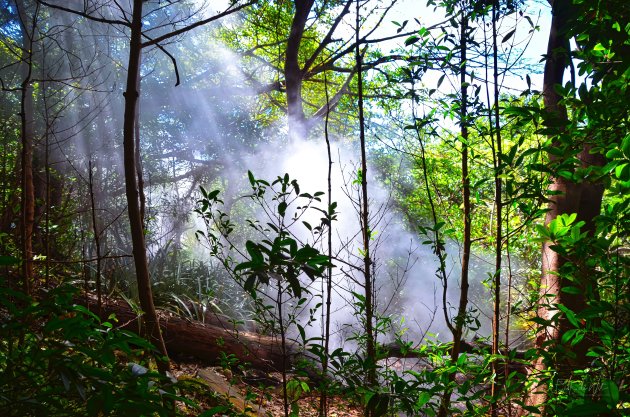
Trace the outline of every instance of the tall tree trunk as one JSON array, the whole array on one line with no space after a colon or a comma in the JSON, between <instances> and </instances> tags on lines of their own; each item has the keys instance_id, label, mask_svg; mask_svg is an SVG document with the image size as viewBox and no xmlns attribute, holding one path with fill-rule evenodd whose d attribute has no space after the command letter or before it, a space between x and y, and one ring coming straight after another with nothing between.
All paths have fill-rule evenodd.
<instances>
[{"instance_id":1,"label":"tall tree trunk","mask_svg":"<svg viewBox=\"0 0 630 417\"><path fill-rule=\"evenodd\" d=\"M299 51L307 19L315 0L295 0L295 13L293 18L287 43L285 58L285 66L284 70L285 74L287 102L287 109L289 132L290 139L304 139L306 135L305 117L303 107L301 90L302 84L303 72L299 64Z\"/></svg>"},{"instance_id":2,"label":"tall tree trunk","mask_svg":"<svg viewBox=\"0 0 630 417\"><path fill-rule=\"evenodd\" d=\"M543 93L545 109L550 119L563 122L567 122L567 111L560 103L561 98L553 86L562 84L563 76L567 63L567 45L568 41L560 31L565 22L565 15L560 12L561 8L570 6L566 0L556 0L552 6L553 14L550 30L547 53L544 71ZM542 271L540 287L540 299L537 315L550 323L556 311L552 306L563 302L561 290L561 277L557 274L565 260L551 248L552 242L544 242L542 249ZM574 213L578 212L580 198L580 188L564 177L555 177L549 189L551 193L545 223L546 225L563 213ZM559 341L561 336L561 326L554 326L550 325L540 330L536 340L536 348L545 349L549 341ZM541 380L532 390L529 399L530 405L542 405L548 400L547 387ZM535 362L533 371L537 377L542 374L549 364L545 363L542 356ZM550 154L551 161L558 159ZM580 302L576 299L574 303Z\"/></svg>"},{"instance_id":3,"label":"tall tree trunk","mask_svg":"<svg viewBox=\"0 0 630 417\"><path fill-rule=\"evenodd\" d=\"M143 222L140 205L140 197L137 180L135 141L134 137L139 97L139 83L142 46L141 42L142 30L142 0L134 0L132 15L127 79L125 97L125 103L123 133L123 145L126 193L134 259L140 304L144 313L143 317L147 335L166 359L157 361L158 369L165 374L170 368L165 345L161 333L153 300L151 283L148 266Z\"/></svg>"},{"instance_id":4,"label":"tall tree trunk","mask_svg":"<svg viewBox=\"0 0 630 417\"><path fill-rule=\"evenodd\" d=\"M469 268L471 249L471 220L470 183L468 162L468 117L467 113L468 99L468 91L466 82L467 70L467 52L468 18L466 10L462 10L460 48L461 52L460 63L460 80L461 92L460 115L460 129L462 148L462 157L461 162L464 217L464 233L462 245L461 275L460 284L460 297L457 314L455 318L453 337L453 344L450 356L452 363L456 363L459 358L468 302L469 280ZM440 417L446 417L449 411L452 391L449 386L443 394L438 415ZM453 382L455 378L454 372L449 375L449 381Z\"/></svg>"},{"instance_id":5,"label":"tall tree trunk","mask_svg":"<svg viewBox=\"0 0 630 417\"><path fill-rule=\"evenodd\" d=\"M29 295L33 281L33 234L35 219L35 197L33 175L33 138L34 134L33 109L33 92L31 82L33 67L33 49L38 5L32 16L29 16L24 0L17 0L16 3L22 35L22 47L21 60L23 76L21 86L20 109L21 131L21 193L21 244L23 260L22 267L23 290Z\"/></svg>"},{"instance_id":6,"label":"tall tree trunk","mask_svg":"<svg viewBox=\"0 0 630 417\"><path fill-rule=\"evenodd\" d=\"M140 134L140 101L136 102L134 134L135 136L135 155L136 161L137 183L140 205L140 213L143 226L147 224L145 223L146 217L146 196L144 190L144 181L142 164ZM138 77L137 84L138 84L137 88L138 92L140 91L141 77Z\"/></svg>"},{"instance_id":7,"label":"tall tree trunk","mask_svg":"<svg viewBox=\"0 0 630 417\"><path fill-rule=\"evenodd\" d=\"M562 316L557 323L553 323L554 317L558 312L557 305L561 304L575 312L579 312L587 306L584 294L574 294L561 291L564 286L577 285L559 274L563 265L570 261L552 249L553 242L544 242L542 249L542 270L539 303L537 316L550 323L539 331L535 343L536 347L541 350L547 350L561 343L562 335L572 327ZM552 5L553 13L545 65L543 92L546 112L553 125L560 125L568 122L567 109L560 103L561 97L554 87L562 84L564 72L569 60L569 40L563 30L569 22L568 15L571 5L570 0L555 0ZM586 222L583 230L592 234L594 230L594 218L600 213L604 188L603 184L586 181L578 183L563 177L554 177L549 189L550 193L548 210L545 221L546 225L562 214L576 213L578 220ZM542 413L546 414L544 406L549 397L544 374L551 367L561 373L584 367L587 363L586 352L589 346L584 342L572 348L574 356L570 359L565 356L549 364L541 355L534 364L532 375L539 380L527 400L530 405L542 406ZM585 144L579 156L583 167L603 164L602 156L590 154L590 146ZM550 154L551 163L558 161L558 157ZM586 286L587 274L582 274L583 282Z\"/></svg>"}]
</instances>

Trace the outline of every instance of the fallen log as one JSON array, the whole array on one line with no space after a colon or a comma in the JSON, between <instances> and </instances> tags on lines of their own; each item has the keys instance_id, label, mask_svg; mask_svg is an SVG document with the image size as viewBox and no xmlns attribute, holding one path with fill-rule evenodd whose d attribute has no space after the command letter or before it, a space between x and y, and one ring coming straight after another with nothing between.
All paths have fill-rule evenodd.
<instances>
[{"instance_id":1,"label":"fallen log","mask_svg":"<svg viewBox=\"0 0 630 417\"><path fill-rule=\"evenodd\" d=\"M235 329L230 323L211 324L192 321L165 312L159 311L159 321L165 343L168 352L173 354L188 355L216 365L220 361L221 353L235 355L240 361L249 363L252 367L269 372L281 371L283 367L288 370L295 361L295 357L301 355L297 344L287 341L285 355L283 355L281 341L276 337ZM109 299L103 304L100 315L104 320L114 313L119 327L141 334L141 321L139 315L124 301ZM92 299L85 303L92 311L98 311Z\"/></svg>"},{"instance_id":2,"label":"fallen log","mask_svg":"<svg viewBox=\"0 0 630 417\"><path fill-rule=\"evenodd\" d=\"M308 353L301 349L300 345L290 340L285 342L285 352L283 356L281 340L277 337L265 335L240 329L228 320L224 321L217 315L210 324L186 319L164 311L158 311L160 325L167 350L171 354L189 355L212 364L220 364L221 353L234 355L243 363L248 363L252 368L268 372L279 372L283 369L290 371L300 359L308 358ZM109 299L103 305L100 315L104 320L114 313L120 328L141 333L140 316L123 300ZM413 349L404 349L398 344L391 343L381 346L382 359L393 358L424 358L428 353ZM477 353L488 348L482 341L477 340L472 342L462 342L462 353ZM524 352L517 350L509 367L525 373ZM95 300L82 301L92 312L97 310ZM317 370L307 370L309 377L318 379Z\"/></svg>"}]
</instances>

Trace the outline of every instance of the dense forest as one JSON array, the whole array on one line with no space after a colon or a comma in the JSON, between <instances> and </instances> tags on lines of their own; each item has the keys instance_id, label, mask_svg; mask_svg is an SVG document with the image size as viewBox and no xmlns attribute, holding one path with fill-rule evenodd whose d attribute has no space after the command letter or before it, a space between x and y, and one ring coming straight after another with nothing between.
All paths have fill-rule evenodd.
<instances>
[{"instance_id":1,"label":"dense forest","mask_svg":"<svg viewBox=\"0 0 630 417\"><path fill-rule=\"evenodd\" d=\"M630 416L630 3L626 0L221 0L0 0L0 415L13 416L222 416L585 416Z\"/></svg>"}]
</instances>

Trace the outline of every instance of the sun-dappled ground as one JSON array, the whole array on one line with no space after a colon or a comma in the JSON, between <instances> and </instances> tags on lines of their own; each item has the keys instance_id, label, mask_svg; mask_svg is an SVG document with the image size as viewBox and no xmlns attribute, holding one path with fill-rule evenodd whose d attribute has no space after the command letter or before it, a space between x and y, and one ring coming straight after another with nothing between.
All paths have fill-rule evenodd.
<instances>
[{"instance_id":1,"label":"sun-dappled ground","mask_svg":"<svg viewBox=\"0 0 630 417\"><path fill-rule=\"evenodd\" d=\"M284 407L281 377L279 373L273 374L237 375L220 367L208 367L191 360L172 362L173 375L179 379L187 379L194 378L206 385L208 390L215 392L219 399L219 404L225 404L230 403L234 412L252 416L284 416ZM338 397L328 399L329 406L328 417L358 417L364 415L360 405ZM320 397L318 392L312 391L307 393L303 393L292 406L298 406L300 416L309 417L319 416ZM195 399L204 410L208 410L218 406L209 396L200 395ZM190 410L192 416L198 414L194 410ZM225 415L221 413L216 415Z\"/></svg>"}]
</instances>

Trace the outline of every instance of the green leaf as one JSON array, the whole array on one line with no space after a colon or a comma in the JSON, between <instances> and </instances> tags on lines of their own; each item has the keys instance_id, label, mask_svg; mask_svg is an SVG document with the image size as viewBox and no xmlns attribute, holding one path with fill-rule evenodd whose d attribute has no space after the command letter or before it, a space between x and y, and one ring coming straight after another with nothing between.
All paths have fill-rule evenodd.
<instances>
[{"instance_id":1,"label":"green leaf","mask_svg":"<svg viewBox=\"0 0 630 417\"><path fill-rule=\"evenodd\" d=\"M420 40L420 37L415 35L412 35L405 40L405 46L409 46L413 44L414 44Z\"/></svg>"},{"instance_id":2,"label":"green leaf","mask_svg":"<svg viewBox=\"0 0 630 417\"><path fill-rule=\"evenodd\" d=\"M604 404L600 403L588 403L584 404L580 403L574 405L566 410L566 413L563 415L580 417L583 416L596 416L609 411L609 410Z\"/></svg>"},{"instance_id":3,"label":"green leaf","mask_svg":"<svg viewBox=\"0 0 630 417\"><path fill-rule=\"evenodd\" d=\"M423 407L431 398L431 394L426 391L422 391L418 396L418 398L415 405L419 409Z\"/></svg>"},{"instance_id":4,"label":"green leaf","mask_svg":"<svg viewBox=\"0 0 630 417\"><path fill-rule=\"evenodd\" d=\"M574 286L572 286L562 287L561 291L568 294L578 295L582 294L582 291L578 288Z\"/></svg>"},{"instance_id":5,"label":"green leaf","mask_svg":"<svg viewBox=\"0 0 630 417\"><path fill-rule=\"evenodd\" d=\"M622 163L615 168L615 174L617 178L623 181L626 181L630 179L630 165L627 163Z\"/></svg>"},{"instance_id":6,"label":"green leaf","mask_svg":"<svg viewBox=\"0 0 630 417\"><path fill-rule=\"evenodd\" d=\"M246 243L246 249L249 254L251 257L252 263L258 264L262 264L264 261L264 259L260 248L257 244L253 242L248 240Z\"/></svg>"},{"instance_id":7,"label":"green leaf","mask_svg":"<svg viewBox=\"0 0 630 417\"><path fill-rule=\"evenodd\" d=\"M569 214L566 214L562 215L563 223L568 226L569 225L573 224L573 223L577 218L577 213L573 213Z\"/></svg>"},{"instance_id":8,"label":"green leaf","mask_svg":"<svg viewBox=\"0 0 630 417\"><path fill-rule=\"evenodd\" d=\"M558 172L558 175L569 180L573 180L574 175L573 174L571 171L563 170L562 170Z\"/></svg>"},{"instance_id":9,"label":"green leaf","mask_svg":"<svg viewBox=\"0 0 630 417\"><path fill-rule=\"evenodd\" d=\"M375 417L379 417L385 415L388 409L389 401L389 396L384 394L375 393L368 399L366 409L373 411L369 414Z\"/></svg>"},{"instance_id":10,"label":"green leaf","mask_svg":"<svg viewBox=\"0 0 630 417\"><path fill-rule=\"evenodd\" d=\"M443 75L439 78L437 85L438 90L439 89L445 78L445 74Z\"/></svg>"},{"instance_id":11,"label":"green leaf","mask_svg":"<svg viewBox=\"0 0 630 417\"><path fill-rule=\"evenodd\" d=\"M562 343L565 344L569 342L574 336L578 331L578 329L571 329L567 331L562 335Z\"/></svg>"},{"instance_id":12,"label":"green leaf","mask_svg":"<svg viewBox=\"0 0 630 417\"><path fill-rule=\"evenodd\" d=\"M249 291L253 290L256 280L256 275L252 274L247 279L243 287L245 291Z\"/></svg>"},{"instance_id":13,"label":"green leaf","mask_svg":"<svg viewBox=\"0 0 630 417\"><path fill-rule=\"evenodd\" d=\"M299 280L295 274L292 275L294 276L289 276L288 275L287 280L291 289L291 291L295 297L301 297L302 288Z\"/></svg>"},{"instance_id":14,"label":"green leaf","mask_svg":"<svg viewBox=\"0 0 630 417\"><path fill-rule=\"evenodd\" d=\"M573 326L577 328L581 327L574 312L565 306L561 304L558 304L557 306L559 310L563 312L565 315L567 319Z\"/></svg>"},{"instance_id":15,"label":"green leaf","mask_svg":"<svg viewBox=\"0 0 630 417\"><path fill-rule=\"evenodd\" d=\"M304 327L302 326L298 323L297 325L298 331L299 331L302 342L302 343L306 344L306 335Z\"/></svg>"},{"instance_id":16,"label":"green leaf","mask_svg":"<svg viewBox=\"0 0 630 417\"><path fill-rule=\"evenodd\" d=\"M284 217L286 212L287 207L287 203L283 201L278 204L278 212L280 216Z\"/></svg>"},{"instance_id":17,"label":"green leaf","mask_svg":"<svg viewBox=\"0 0 630 417\"><path fill-rule=\"evenodd\" d=\"M616 406L619 401L620 397L619 390L615 382L611 380L605 380L602 384L602 398L606 403L608 405L612 408L616 408Z\"/></svg>"},{"instance_id":18,"label":"green leaf","mask_svg":"<svg viewBox=\"0 0 630 417\"><path fill-rule=\"evenodd\" d=\"M629 158L630 158L630 135L628 135L622 140L621 150L626 157Z\"/></svg>"},{"instance_id":19,"label":"green leaf","mask_svg":"<svg viewBox=\"0 0 630 417\"><path fill-rule=\"evenodd\" d=\"M610 150L606 153L606 158L611 159L613 159L622 158L623 156L622 152L615 148Z\"/></svg>"},{"instance_id":20,"label":"green leaf","mask_svg":"<svg viewBox=\"0 0 630 417\"><path fill-rule=\"evenodd\" d=\"M571 342L571 346L574 346L581 342L583 340L586 333L583 331L578 331L575 336Z\"/></svg>"},{"instance_id":21,"label":"green leaf","mask_svg":"<svg viewBox=\"0 0 630 417\"><path fill-rule=\"evenodd\" d=\"M516 30L517 29L513 29L503 37L502 42L503 43L507 42L514 34Z\"/></svg>"}]
</instances>

